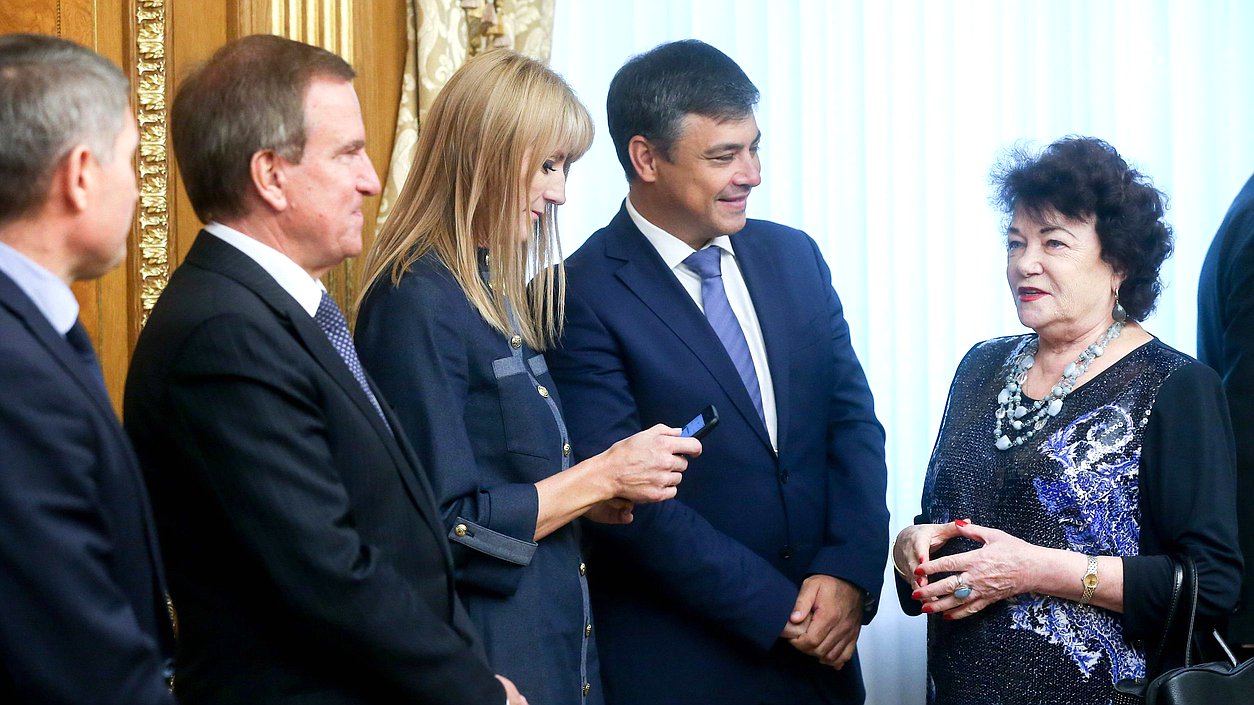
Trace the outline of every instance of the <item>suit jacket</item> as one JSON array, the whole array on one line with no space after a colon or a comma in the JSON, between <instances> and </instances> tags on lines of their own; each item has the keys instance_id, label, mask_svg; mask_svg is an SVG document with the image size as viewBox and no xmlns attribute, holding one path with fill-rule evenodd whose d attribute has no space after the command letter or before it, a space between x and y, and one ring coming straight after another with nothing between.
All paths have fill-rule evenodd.
<instances>
[{"instance_id":1,"label":"suit jacket","mask_svg":"<svg viewBox=\"0 0 1254 705\"><path fill-rule=\"evenodd\" d=\"M562 394L577 456L586 457L658 421L679 427L709 403L718 407L721 423L703 442L703 454L691 462L676 500L636 507L633 524L596 530L598 542L589 567L608 701L613 705L663 703L862 702L864 693L856 661L836 672L779 640L803 580L814 573L840 577L867 591L866 621L875 612L887 551L886 475L883 434L827 268L814 242L800 231L753 219L731 241L762 327L778 413L778 455L724 347L694 302L622 208L610 225L594 234L568 261L567 322L561 346L547 357Z\"/></svg>"},{"instance_id":2,"label":"suit jacket","mask_svg":"<svg viewBox=\"0 0 1254 705\"><path fill-rule=\"evenodd\" d=\"M361 306L355 331L362 362L391 401L404 431L429 472L453 554L458 592L483 640L491 668L512 680L531 702L547 705L600 705L602 692L594 640L588 628L590 610L577 524L567 524L535 543L538 508L537 482L569 467L569 447L554 385L541 354L529 348L520 337L506 336L492 328L471 304L456 279L434 253L427 253L393 286L388 275L372 287Z\"/></svg>"},{"instance_id":3,"label":"suit jacket","mask_svg":"<svg viewBox=\"0 0 1254 705\"><path fill-rule=\"evenodd\" d=\"M151 493L180 624L178 696L183 703L428 703L442 705L504 701L503 691L487 667L466 616L453 591L451 559L430 491L411 448L389 430L315 320L254 261L217 237L202 232L169 283L138 341L126 387L125 425L136 445Z\"/></svg>"},{"instance_id":4,"label":"suit jacket","mask_svg":"<svg viewBox=\"0 0 1254 705\"><path fill-rule=\"evenodd\" d=\"M1246 562L1240 603L1229 627L1230 637L1239 643L1254 643L1254 180L1253 176L1234 200L1209 249L1200 275L1198 314L1198 359L1218 372L1222 378L1232 421L1237 453L1239 541Z\"/></svg>"},{"instance_id":5,"label":"suit jacket","mask_svg":"<svg viewBox=\"0 0 1254 705\"><path fill-rule=\"evenodd\" d=\"M99 378L12 280L0 273L0 443L0 637L0 701L8 703L173 703L163 677L165 656L171 641L155 533L139 468Z\"/></svg>"}]
</instances>

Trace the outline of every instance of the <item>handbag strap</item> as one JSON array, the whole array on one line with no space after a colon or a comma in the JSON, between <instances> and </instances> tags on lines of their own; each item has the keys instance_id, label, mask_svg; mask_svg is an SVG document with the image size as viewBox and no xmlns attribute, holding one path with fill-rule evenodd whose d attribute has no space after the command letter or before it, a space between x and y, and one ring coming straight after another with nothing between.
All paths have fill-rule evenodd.
<instances>
[{"instance_id":1,"label":"handbag strap","mask_svg":"<svg viewBox=\"0 0 1254 705\"><path fill-rule=\"evenodd\" d=\"M1155 649L1147 660L1147 676L1152 678L1161 673L1163 663L1180 608L1182 587L1184 582L1184 568L1181 562L1173 557L1169 556L1173 569L1173 584L1172 595L1163 629L1162 634Z\"/></svg>"},{"instance_id":2,"label":"handbag strap","mask_svg":"<svg viewBox=\"0 0 1254 705\"><path fill-rule=\"evenodd\" d=\"M1155 668L1161 667L1177 619L1185 620L1183 663L1185 667L1193 666L1194 660L1195 646L1194 642L1199 585L1195 562L1190 555L1185 554L1179 558L1172 557L1174 572L1173 596L1168 618L1158 650L1155 655ZM1235 667L1239 662L1217 630L1212 628L1211 635L1222 650L1230 664ZM1199 645L1196 650L1200 661L1202 656ZM1160 669L1150 673L1161 673Z\"/></svg>"}]
</instances>

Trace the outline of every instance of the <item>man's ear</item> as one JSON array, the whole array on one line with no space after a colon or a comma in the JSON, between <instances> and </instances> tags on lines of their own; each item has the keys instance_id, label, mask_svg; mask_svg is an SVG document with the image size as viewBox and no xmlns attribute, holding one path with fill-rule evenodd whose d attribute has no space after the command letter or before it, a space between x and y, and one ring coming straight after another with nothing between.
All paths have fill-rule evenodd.
<instances>
[{"instance_id":1,"label":"man's ear","mask_svg":"<svg viewBox=\"0 0 1254 705\"><path fill-rule=\"evenodd\" d=\"M249 169L251 180L258 197L275 211L283 211L287 209L288 204L284 188L286 180L283 170L287 162L272 150L262 150L253 154L250 160Z\"/></svg>"},{"instance_id":2,"label":"man's ear","mask_svg":"<svg viewBox=\"0 0 1254 705\"><path fill-rule=\"evenodd\" d=\"M72 148L54 172L53 181L55 182L50 190L50 196L59 191L67 208L78 213L85 211L89 205L89 193L96 183L100 175L90 169L91 163L96 159L90 148L83 143Z\"/></svg>"},{"instance_id":3,"label":"man's ear","mask_svg":"<svg viewBox=\"0 0 1254 705\"><path fill-rule=\"evenodd\" d=\"M654 183L657 179L657 162L665 157L644 136L636 135L630 139L628 146L628 154L637 176L643 183Z\"/></svg>"}]
</instances>

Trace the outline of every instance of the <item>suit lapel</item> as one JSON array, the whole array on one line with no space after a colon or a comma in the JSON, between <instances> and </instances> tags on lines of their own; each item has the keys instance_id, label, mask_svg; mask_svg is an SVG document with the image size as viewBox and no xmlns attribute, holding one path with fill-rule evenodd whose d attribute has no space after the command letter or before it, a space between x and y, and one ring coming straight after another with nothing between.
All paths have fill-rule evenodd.
<instances>
[{"instance_id":1,"label":"suit lapel","mask_svg":"<svg viewBox=\"0 0 1254 705\"><path fill-rule=\"evenodd\" d=\"M390 454L411 499L424 519L436 534L443 537L444 531L432 514L435 506L433 491L419 475L417 463L402 448L399 440L384 423L344 361L313 317L258 264L242 252L211 234L202 231L187 256L187 262L231 278L255 293L275 311L282 324L289 329L318 364L353 401L359 411L373 428ZM382 407L386 405L376 388L375 393ZM395 419L388 419L395 429Z\"/></svg>"},{"instance_id":2,"label":"suit lapel","mask_svg":"<svg viewBox=\"0 0 1254 705\"><path fill-rule=\"evenodd\" d=\"M725 348L698 307L657 252L631 220L624 207L611 223L606 246L607 257L625 261L615 274L620 281L651 310L693 353L731 400L746 422L769 448L770 441L762 420Z\"/></svg>"},{"instance_id":3,"label":"suit lapel","mask_svg":"<svg viewBox=\"0 0 1254 705\"><path fill-rule=\"evenodd\" d=\"M775 401L777 441L782 452L788 426L789 394L790 381L788 359L789 315L783 298L775 294L785 281L777 260L761 240L743 230L731 238L733 250L754 307L765 345Z\"/></svg>"},{"instance_id":4,"label":"suit lapel","mask_svg":"<svg viewBox=\"0 0 1254 705\"><path fill-rule=\"evenodd\" d=\"M78 385L91 400L97 411L109 417L116 426L117 417L110 401L97 379L89 376L79 355L65 338L54 330L43 314L18 286L4 274L0 272L0 302L20 320L31 335L65 371L69 377ZM119 438L122 432L118 429Z\"/></svg>"}]
</instances>

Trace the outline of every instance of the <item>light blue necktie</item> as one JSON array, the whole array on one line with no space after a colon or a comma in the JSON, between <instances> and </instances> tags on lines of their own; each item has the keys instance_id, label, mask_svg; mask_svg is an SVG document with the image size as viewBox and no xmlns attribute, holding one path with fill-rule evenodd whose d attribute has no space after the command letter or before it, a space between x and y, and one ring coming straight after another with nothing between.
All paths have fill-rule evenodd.
<instances>
[{"instance_id":1,"label":"light blue necktie","mask_svg":"<svg viewBox=\"0 0 1254 705\"><path fill-rule=\"evenodd\" d=\"M314 317L315 321L327 336L335 350L339 354L383 421L385 426L390 427L376 397L367 382L344 317L341 310L333 299L327 292L323 291L319 305Z\"/></svg>"},{"instance_id":2,"label":"light blue necktie","mask_svg":"<svg viewBox=\"0 0 1254 705\"><path fill-rule=\"evenodd\" d=\"M696 252L685 259L684 264L701 277L701 290L704 313L713 330L726 349L760 417L765 422L760 387L754 364L742 328L731 307L725 291L721 269L721 247L711 246Z\"/></svg>"}]
</instances>

